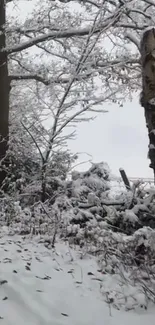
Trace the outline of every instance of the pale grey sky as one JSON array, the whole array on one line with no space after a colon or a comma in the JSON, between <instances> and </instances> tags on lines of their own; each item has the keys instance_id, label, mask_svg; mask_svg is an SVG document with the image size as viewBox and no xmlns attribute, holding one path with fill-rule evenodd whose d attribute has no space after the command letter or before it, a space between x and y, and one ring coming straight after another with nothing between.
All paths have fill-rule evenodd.
<instances>
[{"instance_id":1,"label":"pale grey sky","mask_svg":"<svg viewBox=\"0 0 155 325\"><path fill-rule=\"evenodd\" d=\"M95 121L79 125L77 132L77 139L69 142L70 149L75 152L86 152L92 155L94 162L106 161L114 174L119 175L119 168L123 167L126 171L129 177L153 177L152 169L149 168L149 159L147 158L148 146L148 139L143 108L139 104L139 100L138 96L131 102L125 103L123 107L119 107L116 105L103 105L103 108L108 109L109 113L98 116ZM87 155L81 154L80 161L90 159ZM89 164L85 164L78 167L78 169L82 170L87 168Z\"/></svg>"}]
</instances>

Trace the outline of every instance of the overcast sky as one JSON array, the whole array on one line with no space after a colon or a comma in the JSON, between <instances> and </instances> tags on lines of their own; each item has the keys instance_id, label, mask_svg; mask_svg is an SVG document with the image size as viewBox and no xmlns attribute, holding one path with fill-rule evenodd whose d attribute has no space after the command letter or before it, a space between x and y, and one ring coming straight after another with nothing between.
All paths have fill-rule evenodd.
<instances>
[{"instance_id":1,"label":"overcast sky","mask_svg":"<svg viewBox=\"0 0 155 325\"><path fill-rule=\"evenodd\" d=\"M148 146L148 139L143 108L139 104L139 100L138 96L131 102L127 102L122 108L115 105L105 105L104 108L109 110L109 113L98 116L95 121L81 124L78 128L76 140L69 143L70 149L74 151L86 152L92 155L94 162L106 161L114 174L119 175L119 168L122 167L126 170L128 177L153 177L152 169L149 168L149 159L147 158ZM81 154L80 157L80 161L90 159L87 155ZM86 169L89 164L79 165L79 169Z\"/></svg>"}]
</instances>

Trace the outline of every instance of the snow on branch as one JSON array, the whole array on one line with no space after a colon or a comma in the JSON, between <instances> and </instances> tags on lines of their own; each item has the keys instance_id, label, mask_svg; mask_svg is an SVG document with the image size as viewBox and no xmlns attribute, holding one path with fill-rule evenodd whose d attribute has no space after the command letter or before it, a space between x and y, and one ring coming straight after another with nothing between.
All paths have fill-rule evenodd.
<instances>
[{"instance_id":1,"label":"snow on branch","mask_svg":"<svg viewBox=\"0 0 155 325\"><path fill-rule=\"evenodd\" d=\"M97 62L96 67L103 67L112 66L119 65L123 66L121 65L132 64L139 64L140 62L140 58L136 58L136 59L132 57L128 57L127 59L123 59L123 58L112 60L108 60L104 61L100 60Z\"/></svg>"},{"instance_id":2,"label":"snow on branch","mask_svg":"<svg viewBox=\"0 0 155 325\"><path fill-rule=\"evenodd\" d=\"M146 24L139 24L139 25L135 23L136 24L128 23L120 23L120 22L116 24L116 27L128 29L129 31L129 29L133 30L142 31L149 26L147 25L149 24L144 25Z\"/></svg>"},{"instance_id":3,"label":"snow on branch","mask_svg":"<svg viewBox=\"0 0 155 325\"><path fill-rule=\"evenodd\" d=\"M139 64L140 62L140 57L139 59L131 58L133 57L126 59L119 58L121 59L109 60L104 60L106 61L99 60L95 65L93 62L90 70L84 73L80 74L76 77L75 76L75 81L81 81L90 77L91 77L94 72L95 70L96 72L96 67L98 73L102 72L102 68L114 66L122 66L130 64ZM69 75L66 77L56 77L51 79L47 79L38 74L28 73L30 74L14 74L9 76L9 80L12 81L30 80L34 80L38 82L40 82L47 86L51 84L67 84L69 81L70 75Z\"/></svg>"},{"instance_id":4,"label":"snow on branch","mask_svg":"<svg viewBox=\"0 0 155 325\"><path fill-rule=\"evenodd\" d=\"M28 73L30 74L14 74L9 76L9 80L12 81L30 80L34 80L38 82L40 82L47 86L51 84L67 84L69 81L71 76L70 74L66 75L63 77L57 77L49 79L47 79L38 74ZM93 74L95 70L93 69L85 73L80 74L74 78L74 81L80 81L84 80L88 78Z\"/></svg>"},{"instance_id":5,"label":"snow on branch","mask_svg":"<svg viewBox=\"0 0 155 325\"><path fill-rule=\"evenodd\" d=\"M75 29L77 28L70 29L63 31L55 31L42 35L33 38L27 41L15 46L11 47L7 47L7 48L3 50L9 54L16 53L22 51L31 47L38 44L48 40L61 39L69 38L77 36L78 37L88 36L91 30L90 26L86 28L81 28ZM127 24L121 23L117 23L114 19L111 23L111 26L113 26L115 22L115 27L128 29L139 30L144 30L147 26L143 25ZM111 27L109 25L110 23L109 18L105 23L95 28L93 33L96 34L102 31L103 32L107 27Z\"/></svg>"},{"instance_id":6,"label":"snow on branch","mask_svg":"<svg viewBox=\"0 0 155 325\"><path fill-rule=\"evenodd\" d=\"M92 33L92 26L89 26L85 28L73 28L67 29L64 31L60 30L58 31L53 31L49 33L35 37L27 41L15 46L10 48L8 47L3 50L4 51L8 54L15 53L22 51L40 43L49 40L68 38L78 36L76 37L86 36ZM97 23L96 25L93 29L93 34L101 33L102 32L106 31L106 29L112 26L117 22L120 17L121 13L120 9L118 9L106 19L104 23L99 25Z\"/></svg>"},{"instance_id":7,"label":"snow on branch","mask_svg":"<svg viewBox=\"0 0 155 325\"><path fill-rule=\"evenodd\" d=\"M97 100L92 104L87 105L83 108L68 118L59 128L53 135L50 140L50 142L54 142L53 141L61 132L71 121L75 120L76 117L87 111L91 111L91 106L93 106L98 105L107 100L109 96L100 98ZM103 110L99 109L101 110L97 110L97 112L107 113L107 111L102 109ZM113 94L114 95L116 92L113 93ZM94 112L96 111L95 109Z\"/></svg>"},{"instance_id":8,"label":"snow on branch","mask_svg":"<svg viewBox=\"0 0 155 325\"><path fill-rule=\"evenodd\" d=\"M85 36L90 34L91 29L89 26L88 28L76 29L70 29L65 31L53 32L39 36L16 46L11 48L6 48L5 51L9 54L18 52L24 50L47 40L52 39L67 38L77 36ZM101 26L95 28L94 33L94 34L99 32L107 26L107 23L106 23Z\"/></svg>"},{"instance_id":9,"label":"snow on branch","mask_svg":"<svg viewBox=\"0 0 155 325\"><path fill-rule=\"evenodd\" d=\"M135 37L137 36L133 35L133 33L127 32L126 34L126 38L130 40L131 42L135 44L139 51L140 51L140 41Z\"/></svg>"},{"instance_id":10,"label":"snow on branch","mask_svg":"<svg viewBox=\"0 0 155 325\"><path fill-rule=\"evenodd\" d=\"M143 0L143 2L148 4L152 6L155 6L155 4L154 0Z\"/></svg>"},{"instance_id":11,"label":"snow on branch","mask_svg":"<svg viewBox=\"0 0 155 325\"><path fill-rule=\"evenodd\" d=\"M57 84L64 83L64 84L68 83L68 79L66 78L58 78L50 80L49 78L49 80L42 77L36 74L26 74L20 75L16 74L18 75L13 74L15 75L10 75L9 77L10 81L16 80L14 81L27 80L37 80L35 81L40 82L47 86L53 83Z\"/></svg>"},{"instance_id":12,"label":"snow on branch","mask_svg":"<svg viewBox=\"0 0 155 325\"><path fill-rule=\"evenodd\" d=\"M49 145L46 152L45 157L45 161L48 161L49 156L52 148L53 142L56 136L60 134L63 129L72 121L78 116L89 109L90 105L83 108L74 114L70 117L58 128L58 123L61 113L64 104L69 94L73 84L77 77L80 73L83 66L90 54L93 50L102 32L102 30L99 32L89 48L90 42L95 30L96 30L96 23L98 15L98 12L93 23L93 25L87 37L84 48L78 61L75 69L74 74L70 79L61 100L56 113L54 123L51 132L49 140Z\"/></svg>"},{"instance_id":13,"label":"snow on branch","mask_svg":"<svg viewBox=\"0 0 155 325\"><path fill-rule=\"evenodd\" d=\"M84 0L80 0L78 1L79 3L90 4L98 8L102 7L101 6L101 4L91 0L86 0L82 1ZM69 2L73 1L75 0L58 0L62 3L66 3L65 4Z\"/></svg>"}]
</instances>

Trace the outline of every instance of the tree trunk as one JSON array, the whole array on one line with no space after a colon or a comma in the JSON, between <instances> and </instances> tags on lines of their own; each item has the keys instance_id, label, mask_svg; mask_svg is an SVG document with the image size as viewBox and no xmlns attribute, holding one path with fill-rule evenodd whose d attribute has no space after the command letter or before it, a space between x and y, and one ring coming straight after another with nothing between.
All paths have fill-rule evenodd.
<instances>
[{"instance_id":1,"label":"tree trunk","mask_svg":"<svg viewBox=\"0 0 155 325\"><path fill-rule=\"evenodd\" d=\"M141 102L141 106L144 107L145 116L147 128L148 128L149 144L149 151L148 156L151 162L150 166L153 170L155 176L155 28L151 28L151 29L146 30L143 35L141 42L141 53L142 75L142 90L140 102Z\"/></svg>"},{"instance_id":2,"label":"tree trunk","mask_svg":"<svg viewBox=\"0 0 155 325\"><path fill-rule=\"evenodd\" d=\"M2 51L6 46L5 24L6 20L6 13L5 0L0 0L0 163L5 156L8 148L9 125L9 81L8 74L7 57L7 53ZM6 175L5 171L0 168L0 187Z\"/></svg>"},{"instance_id":3,"label":"tree trunk","mask_svg":"<svg viewBox=\"0 0 155 325\"><path fill-rule=\"evenodd\" d=\"M47 166L45 162L43 162L41 174L42 178L41 187L41 202L45 202L46 198L46 168Z\"/></svg>"}]
</instances>

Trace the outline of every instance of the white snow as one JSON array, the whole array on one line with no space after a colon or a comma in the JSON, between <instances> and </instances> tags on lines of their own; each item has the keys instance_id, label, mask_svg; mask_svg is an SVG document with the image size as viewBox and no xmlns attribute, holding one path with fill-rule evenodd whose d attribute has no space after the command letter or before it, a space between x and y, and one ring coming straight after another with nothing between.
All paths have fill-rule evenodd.
<instances>
[{"instance_id":1,"label":"white snow","mask_svg":"<svg viewBox=\"0 0 155 325\"><path fill-rule=\"evenodd\" d=\"M142 35L144 35L146 32L155 28L155 26L151 25L153 26L147 26L143 31Z\"/></svg>"},{"instance_id":2,"label":"white snow","mask_svg":"<svg viewBox=\"0 0 155 325\"><path fill-rule=\"evenodd\" d=\"M96 193L91 192L89 193L88 194L88 198L87 196L88 202L88 203L94 205L98 205L96 206L100 205L100 201L99 198L94 194Z\"/></svg>"},{"instance_id":3,"label":"white snow","mask_svg":"<svg viewBox=\"0 0 155 325\"><path fill-rule=\"evenodd\" d=\"M152 133L155 135L155 129L153 129L149 132Z\"/></svg>"},{"instance_id":4,"label":"white snow","mask_svg":"<svg viewBox=\"0 0 155 325\"><path fill-rule=\"evenodd\" d=\"M126 209L124 217L125 222L126 221L130 221L132 223L138 222L138 218L135 213L131 210Z\"/></svg>"},{"instance_id":5,"label":"white snow","mask_svg":"<svg viewBox=\"0 0 155 325\"><path fill-rule=\"evenodd\" d=\"M71 250L67 244L61 243L56 244L55 249L49 250L42 244L38 243L38 239L24 238L17 236L8 236L7 233L1 232L0 239L0 259L1 263L0 292L0 323L7 325L26 325L105 325L139 325L154 324L155 315L155 307L151 307L147 310L139 309L129 312L114 309L111 305L105 302L105 298L101 289L103 283L106 287L107 293L114 278L110 278L110 275L101 274L95 258L86 255L82 257L82 253L77 250ZM140 302L143 298L140 293ZM108 296L112 298L112 293ZM2 228L7 232L7 229ZM114 286L117 287L117 282Z\"/></svg>"},{"instance_id":6,"label":"white snow","mask_svg":"<svg viewBox=\"0 0 155 325\"><path fill-rule=\"evenodd\" d=\"M149 147L149 149L155 149L155 148L154 144L150 144Z\"/></svg>"},{"instance_id":7,"label":"white snow","mask_svg":"<svg viewBox=\"0 0 155 325\"><path fill-rule=\"evenodd\" d=\"M150 103L148 104L155 105L155 98L151 98L148 102Z\"/></svg>"}]
</instances>

